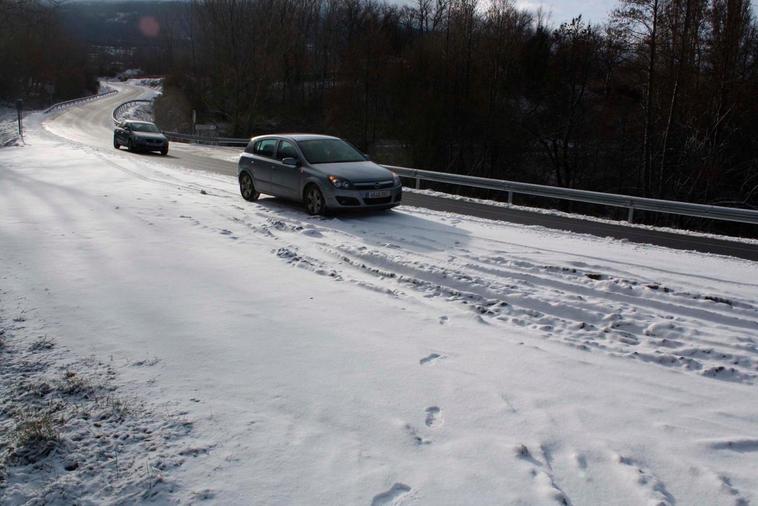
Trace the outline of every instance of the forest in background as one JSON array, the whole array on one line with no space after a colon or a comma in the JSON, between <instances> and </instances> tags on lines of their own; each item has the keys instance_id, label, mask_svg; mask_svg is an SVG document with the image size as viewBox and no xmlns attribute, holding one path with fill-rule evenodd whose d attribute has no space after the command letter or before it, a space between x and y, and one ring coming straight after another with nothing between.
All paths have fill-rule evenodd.
<instances>
[{"instance_id":1,"label":"forest in background","mask_svg":"<svg viewBox=\"0 0 758 506\"><path fill-rule=\"evenodd\" d=\"M119 66L138 66L150 75L166 75L164 96L155 108L164 128L191 130L191 110L196 110L199 122L218 124L225 135L244 137L275 131L317 131L345 137L380 161L420 168L610 192L758 209L758 26L747 0L619 0L607 22L591 26L580 17L555 26L542 12L523 11L507 0L419 0L407 6L371 0L195 0L186 2L144 2L67 4L62 7L64 28L78 33L90 49L90 71L104 75L118 70L99 62L93 69L92 46L127 51ZM57 66L76 70L79 65L62 65L62 54L78 55L78 43L69 51L47 51ZM27 4L33 0L0 0L0 5ZM17 76L31 75L32 70L23 69Z\"/></svg>"},{"instance_id":2,"label":"forest in background","mask_svg":"<svg viewBox=\"0 0 758 506\"><path fill-rule=\"evenodd\" d=\"M182 14L161 21L163 58L169 68L167 86L178 90L206 121L218 120L229 124L229 135L246 136L274 130L327 132L345 137L383 161L405 163L413 167L595 190L735 206L758 206L758 29L747 0L620 0L607 24L594 26L578 18L553 28L541 14L520 10L507 0L418 0L413 6L400 6L367 0L197 0L184 5Z\"/></svg>"},{"instance_id":3,"label":"forest in background","mask_svg":"<svg viewBox=\"0 0 758 506\"><path fill-rule=\"evenodd\" d=\"M0 0L0 102L12 103L19 98L25 100L29 107L36 108L45 106L57 101L78 97L96 92L98 88L97 76L89 64L87 45L78 35L64 26L60 8L57 3L43 0Z\"/></svg>"}]
</instances>

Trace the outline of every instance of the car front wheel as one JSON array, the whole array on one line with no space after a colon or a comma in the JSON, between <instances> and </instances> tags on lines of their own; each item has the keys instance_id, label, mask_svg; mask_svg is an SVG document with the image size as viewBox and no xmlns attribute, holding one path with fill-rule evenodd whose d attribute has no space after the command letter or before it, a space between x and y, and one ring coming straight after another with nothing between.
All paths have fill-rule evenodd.
<instances>
[{"instance_id":1,"label":"car front wheel","mask_svg":"<svg viewBox=\"0 0 758 506\"><path fill-rule=\"evenodd\" d=\"M113 145L115 149L119 149L120 148L120 144L118 142L116 137L114 135L113 141Z\"/></svg>"},{"instance_id":2,"label":"car front wheel","mask_svg":"<svg viewBox=\"0 0 758 506\"><path fill-rule=\"evenodd\" d=\"M240 191L243 198L248 201L254 201L258 199L260 195L260 192L256 191L252 177L246 172L243 172L239 177Z\"/></svg>"},{"instance_id":3,"label":"car front wheel","mask_svg":"<svg viewBox=\"0 0 758 506\"><path fill-rule=\"evenodd\" d=\"M326 215L327 209L323 195L319 188L315 184L311 184L306 190L305 195L305 207L309 215Z\"/></svg>"}]
</instances>

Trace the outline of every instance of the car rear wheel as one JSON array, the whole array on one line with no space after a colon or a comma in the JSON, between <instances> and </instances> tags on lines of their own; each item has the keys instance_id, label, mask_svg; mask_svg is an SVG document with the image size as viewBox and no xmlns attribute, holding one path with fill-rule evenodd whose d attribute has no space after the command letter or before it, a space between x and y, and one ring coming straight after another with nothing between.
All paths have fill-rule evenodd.
<instances>
[{"instance_id":1,"label":"car rear wheel","mask_svg":"<svg viewBox=\"0 0 758 506\"><path fill-rule=\"evenodd\" d=\"M309 215L327 215L327 209L323 195L319 188L315 184L311 184L306 190L305 195L305 206Z\"/></svg>"},{"instance_id":2,"label":"car rear wheel","mask_svg":"<svg viewBox=\"0 0 758 506\"><path fill-rule=\"evenodd\" d=\"M131 138L128 140L127 149L131 152L135 151L135 147L133 142Z\"/></svg>"},{"instance_id":3,"label":"car rear wheel","mask_svg":"<svg viewBox=\"0 0 758 506\"><path fill-rule=\"evenodd\" d=\"M240 191L243 198L248 201L254 201L258 199L260 195L260 192L256 191L252 177L246 172L243 172L239 177Z\"/></svg>"},{"instance_id":4,"label":"car rear wheel","mask_svg":"<svg viewBox=\"0 0 758 506\"><path fill-rule=\"evenodd\" d=\"M160 154L163 156L166 156L168 152L168 146L164 147L160 150Z\"/></svg>"}]
</instances>

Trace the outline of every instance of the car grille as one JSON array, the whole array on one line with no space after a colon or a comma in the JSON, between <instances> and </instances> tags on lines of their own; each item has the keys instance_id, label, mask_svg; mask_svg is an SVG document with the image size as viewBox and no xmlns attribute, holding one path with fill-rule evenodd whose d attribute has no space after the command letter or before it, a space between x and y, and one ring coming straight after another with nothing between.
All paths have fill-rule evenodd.
<instances>
[{"instance_id":1,"label":"car grille","mask_svg":"<svg viewBox=\"0 0 758 506\"><path fill-rule=\"evenodd\" d=\"M392 198L391 196L387 196L389 197L377 198L363 198L364 202L366 205L370 205L387 204L391 202Z\"/></svg>"},{"instance_id":2,"label":"car grille","mask_svg":"<svg viewBox=\"0 0 758 506\"><path fill-rule=\"evenodd\" d=\"M340 205L349 206L355 206L359 205L359 201L356 198L350 197L337 196L336 198L338 202Z\"/></svg>"},{"instance_id":3,"label":"car grille","mask_svg":"<svg viewBox=\"0 0 758 506\"><path fill-rule=\"evenodd\" d=\"M389 180L387 181L383 181L363 183L354 183L354 187L359 190L370 190L383 189L390 188L394 186L394 181Z\"/></svg>"}]
</instances>

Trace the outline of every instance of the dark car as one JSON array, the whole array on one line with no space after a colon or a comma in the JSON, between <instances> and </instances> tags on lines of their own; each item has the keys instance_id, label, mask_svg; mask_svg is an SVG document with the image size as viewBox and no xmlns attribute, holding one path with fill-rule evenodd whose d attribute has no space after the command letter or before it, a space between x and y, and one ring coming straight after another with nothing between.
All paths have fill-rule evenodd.
<instances>
[{"instance_id":1,"label":"dark car","mask_svg":"<svg viewBox=\"0 0 758 506\"><path fill-rule=\"evenodd\" d=\"M261 135L251 140L238 162L238 173L241 195L247 200L256 200L261 193L287 198L304 203L309 214L326 214L331 210L353 208L389 209L399 204L402 198L402 185L399 177L389 170L374 163L347 142L336 137L308 134Z\"/></svg>"},{"instance_id":2,"label":"dark car","mask_svg":"<svg viewBox=\"0 0 758 506\"><path fill-rule=\"evenodd\" d=\"M114 148L118 149L122 146L126 146L131 151L158 151L162 156L168 153L169 142L166 137L154 123L142 121L131 120L127 120L118 124L114 131L113 143Z\"/></svg>"}]
</instances>

